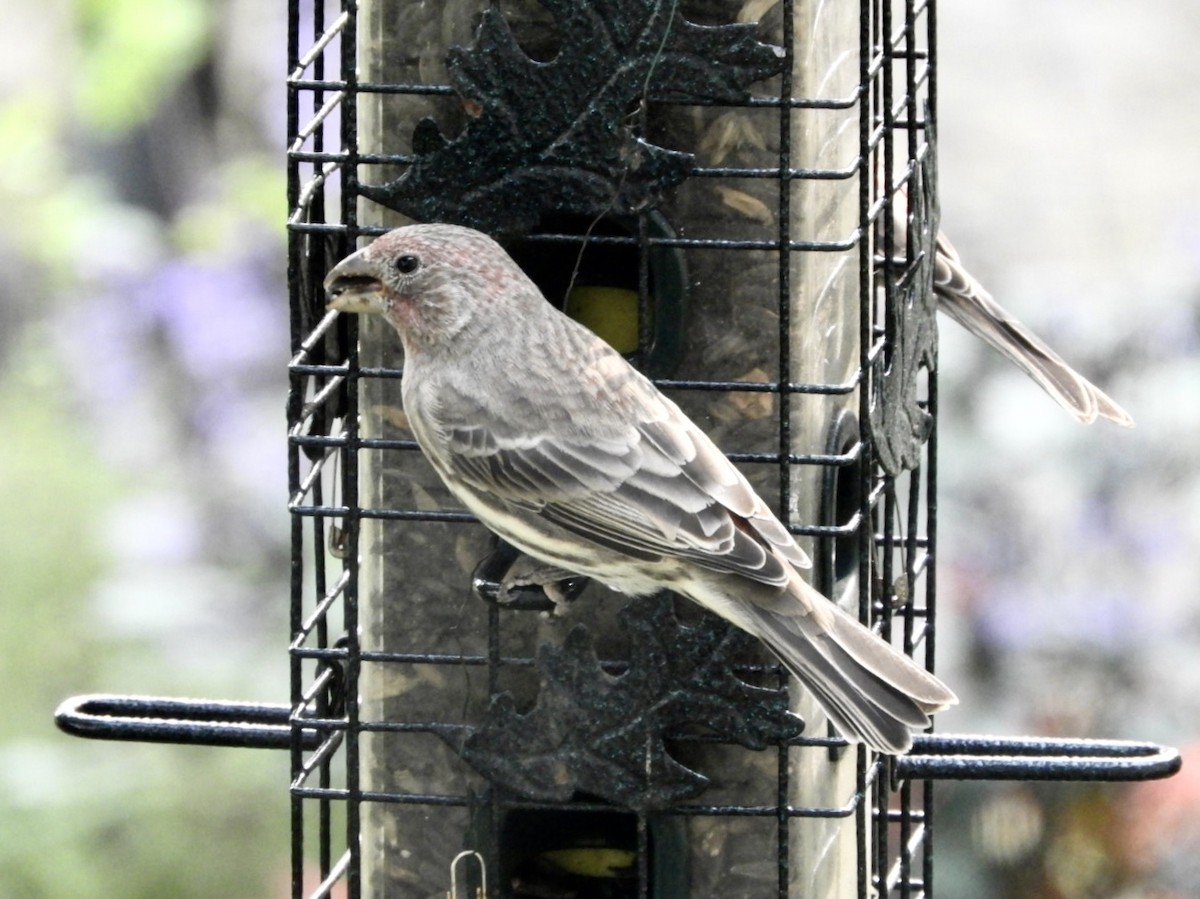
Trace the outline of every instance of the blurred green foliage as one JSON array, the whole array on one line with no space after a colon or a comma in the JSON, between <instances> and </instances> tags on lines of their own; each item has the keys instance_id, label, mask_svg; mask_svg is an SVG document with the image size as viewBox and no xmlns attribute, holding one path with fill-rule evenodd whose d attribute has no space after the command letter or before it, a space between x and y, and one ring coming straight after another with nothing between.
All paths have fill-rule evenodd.
<instances>
[{"instance_id":1,"label":"blurred green foliage","mask_svg":"<svg viewBox=\"0 0 1200 899\"><path fill-rule=\"evenodd\" d=\"M46 340L34 328L27 331L0 382L0 419L6 422L6 438L0 442L0 503L9 511L0 527L0 619L0 681L5 682L3 739L0 750L0 896L85 898L263 896L267 878L283 869L286 856L286 756L280 753L81 741L60 734L50 718L57 703L84 687L178 693L188 689L157 649L115 637L94 621L87 593L107 566L102 532L107 505L131 486L128 476L107 466L81 432ZM220 690L228 674L192 688Z\"/></svg>"},{"instance_id":2,"label":"blurred green foliage","mask_svg":"<svg viewBox=\"0 0 1200 899\"><path fill-rule=\"evenodd\" d=\"M88 126L104 132L122 131L147 119L172 87L202 60L210 39L216 5L198 0L75 0L75 18L78 31L80 56L77 70L75 111Z\"/></svg>"}]
</instances>

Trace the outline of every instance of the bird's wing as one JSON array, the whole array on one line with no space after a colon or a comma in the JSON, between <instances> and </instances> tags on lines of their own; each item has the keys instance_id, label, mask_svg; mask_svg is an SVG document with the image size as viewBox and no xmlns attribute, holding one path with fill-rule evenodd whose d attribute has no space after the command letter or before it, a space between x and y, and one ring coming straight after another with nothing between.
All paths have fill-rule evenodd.
<instances>
[{"instance_id":1,"label":"bird's wing","mask_svg":"<svg viewBox=\"0 0 1200 899\"><path fill-rule=\"evenodd\" d=\"M984 340L1024 371L1079 421L1086 424L1102 417L1126 427L1132 426L1134 420L1123 408L1076 371L1052 349L999 305L962 265L954 248L943 234L939 234L935 259L934 288L939 300L939 308L972 333Z\"/></svg>"},{"instance_id":2,"label":"bird's wing","mask_svg":"<svg viewBox=\"0 0 1200 899\"><path fill-rule=\"evenodd\" d=\"M712 570L739 574L778 587L788 581L788 565L808 567L808 558L740 472L678 408L646 380L629 369L612 381L621 389L619 399L592 396L592 408L579 408L579 416L611 422L602 434L575 427L541 427L528 420L504 423L475 396L444 396L433 413L449 476L463 486L535 514L581 537L641 559L685 558ZM446 410L458 410L449 421Z\"/></svg>"}]
</instances>

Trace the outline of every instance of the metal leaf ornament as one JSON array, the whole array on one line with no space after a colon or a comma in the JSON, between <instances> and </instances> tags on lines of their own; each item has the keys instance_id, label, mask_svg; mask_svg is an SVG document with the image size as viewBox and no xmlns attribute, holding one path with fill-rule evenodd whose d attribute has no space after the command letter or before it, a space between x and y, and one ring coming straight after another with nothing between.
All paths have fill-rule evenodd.
<instances>
[{"instance_id":1,"label":"metal leaf ornament","mask_svg":"<svg viewBox=\"0 0 1200 899\"><path fill-rule=\"evenodd\" d=\"M564 801L579 793L590 794L635 810L663 808L701 793L709 780L671 757L666 740L699 721L719 738L757 750L803 731L803 722L788 711L786 691L753 686L734 674L735 659L753 641L712 614L693 627L677 621L669 595L664 592L635 611L631 603L620 612L620 622L631 643L629 667L619 676L604 672L586 627L573 627L562 646L542 645L537 658L541 687L535 706L527 712L518 711L510 694L502 693L494 699L485 722L456 748L468 763L492 782L530 799Z\"/></svg>"},{"instance_id":2,"label":"metal leaf ornament","mask_svg":"<svg viewBox=\"0 0 1200 899\"><path fill-rule=\"evenodd\" d=\"M922 446L928 438L933 424L932 415L918 402L921 367L933 368L936 359L937 337L937 302L933 282L939 212L937 202L934 140L930 130L928 151L913 171L913 179L908 191L908 231L913 244L914 270L897 285L895 300L889 307L889 332L895 335L889 364L876 380L870 420L872 434L880 464L889 475L896 476L920 463ZM898 195L892 202L904 202Z\"/></svg>"},{"instance_id":3,"label":"metal leaf ornament","mask_svg":"<svg viewBox=\"0 0 1200 899\"><path fill-rule=\"evenodd\" d=\"M449 50L448 75L470 118L457 138L447 139L432 119L422 119L413 132L414 162L400 178L386 185L362 188L363 195L418 220L457 223L493 233L521 233L534 227L545 212L586 215L634 213L655 206L665 191L681 183L692 171L693 155L654 145L634 132L629 112L647 100L739 102L747 98L749 85L779 72L785 59L782 49L755 40L753 23L701 26L685 20L676 0L539 0L556 19L561 39L559 52L551 61L536 61L523 52L498 7L484 11L474 47Z\"/></svg>"}]
</instances>

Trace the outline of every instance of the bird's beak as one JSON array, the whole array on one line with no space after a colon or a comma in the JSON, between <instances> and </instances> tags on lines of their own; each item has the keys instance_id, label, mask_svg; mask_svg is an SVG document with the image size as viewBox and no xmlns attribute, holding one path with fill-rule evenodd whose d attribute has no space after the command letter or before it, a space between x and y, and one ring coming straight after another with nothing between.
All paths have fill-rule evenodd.
<instances>
[{"instance_id":1,"label":"bird's beak","mask_svg":"<svg viewBox=\"0 0 1200 899\"><path fill-rule=\"evenodd\" d=\"M327 309L360 314L382 314L386 307L383 295L383 286L372 263L362 258L361 253L355 253L342 261L330 271L324 282L324 287L329 299Z\"/></svg>"}]
</instances>

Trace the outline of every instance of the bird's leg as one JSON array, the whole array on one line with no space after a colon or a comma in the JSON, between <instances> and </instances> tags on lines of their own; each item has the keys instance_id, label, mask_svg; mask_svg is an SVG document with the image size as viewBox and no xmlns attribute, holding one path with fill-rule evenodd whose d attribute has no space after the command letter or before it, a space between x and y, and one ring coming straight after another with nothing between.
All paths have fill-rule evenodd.
<instances>
[{"instance_id":1,"label":"bird's leg","mask_svg":"<svg viewBox=\"0 0 1200 899\"><path fill-rule=\"evenodd\" d=\"M497 591L497 600L502 604L514 602L517 598L511 592L524 587L540 587L544 593L555 605L555 614L561 614L566 604L578 595L580 583L583 579L574 573L558 567L546 565L527 570L518 574L511 571L505 574Z\"/></svg>"}]
</instances>

